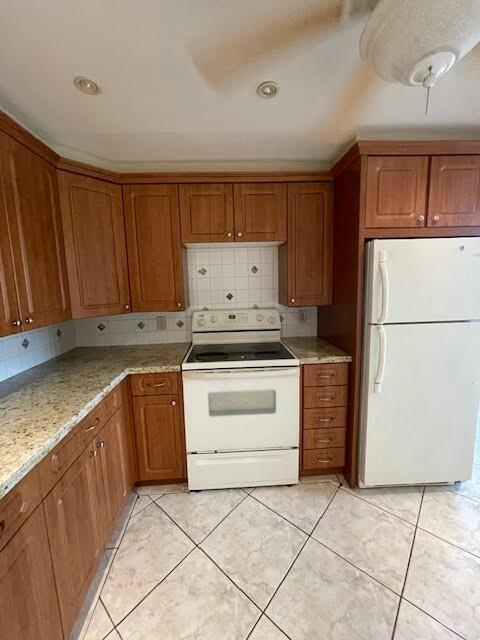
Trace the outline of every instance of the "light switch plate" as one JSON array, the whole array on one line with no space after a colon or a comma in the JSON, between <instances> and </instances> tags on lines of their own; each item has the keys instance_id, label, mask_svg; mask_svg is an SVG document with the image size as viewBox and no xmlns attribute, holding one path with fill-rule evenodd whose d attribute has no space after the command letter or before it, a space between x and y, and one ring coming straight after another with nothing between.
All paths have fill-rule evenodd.
<instances>
[{"instance_id":1,"label":"light switch plate","mask_svg":"<svg viewBox=\"0 0 480 640\"><path fill-rule=\"evenodd\" d=\"M157 331L165 331L166 329L166 316L157 316L156 319L156 323Z\"/></svg>"}]
</instances>

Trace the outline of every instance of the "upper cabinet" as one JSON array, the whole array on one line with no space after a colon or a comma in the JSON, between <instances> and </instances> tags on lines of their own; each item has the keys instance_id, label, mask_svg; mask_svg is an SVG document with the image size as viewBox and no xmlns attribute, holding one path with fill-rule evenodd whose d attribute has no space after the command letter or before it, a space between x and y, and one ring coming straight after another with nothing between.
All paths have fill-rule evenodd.
<instances>
[{"instance_id":1,"label":"upper cabinet","mask_svg":"<svg viewBox=\"0 0 480 640\"><path fill-rule=\"evenodd\" d=\"M181 184L179 190L181 225L181 237L183 243L212 242L231 242L234 238L233 191L232 184Z\"/></svg>"},{"instance_id":2,"label":"upper cabinet","mask_svg":"<svg viewBox=\"0 0 480 640\"><path fill-rule=\"evenodd\" d=\"M428 226L437 227L464 226L480 226L480 158L476 156L456 156L432 156L431 166L430 189L428 215Z\"/></svg>"},{"instance_id":3,"label":"upper cabinet","mask_svg":"<svg viewBox=\"0 0 480 640\"><path fill-rule=\"evenodd\" d=\"M429 158L424 156L369 156L367 160L365 214L365 227L370 228L396 228L423 227L426 223L426 214L428 167Z\"/></svg>"},{"instance_id":4,"label":"upper cabinet","mask_svg":"<svg viewBox=\"0 0 480 640\"><path fill-rule=\"evenodd\" d=\"M58 177L72 311L73 318L124 313L130 311L130 300L124 218L121 187L107 182L60 171Z\"/></svg>"},{"instance_id":5,"label":"upper cabinet","mask_svg":"<svg viewBox=\"0 0 480 640\"><path fill-rule=\"evenodd\" d=\"M286 184L278 183L267 184L263 183L253 183L249 184L234 184L235 241L248 242L269 242L274 241L283 242L287 241L287 189Z\"/></svg>"},{"instance_id":6,"label":"upper cabinet","mask_svg":"<svg viewBox=\"0 0 480 640\"><path fill-rule=\"evenodd\" d=\"M181 247L177 185L135 185L123 187L127 238L127 244L132 306L133 311L177 311L187 308L187 288L184 275L186 270L183 265L184 251Z\"/></svg>"},{"instance_id":7,"label":"upper cabinet","mask_svg":"<svg viewBox=\"0 0 480 640\"><path fill-rule=\"evenodd\" d=\"M286 183L241 183L239 184L188 184L179 186L181 222L181 237L183 243L211 242L270 242L274 241L285 242L287 238L287 206Z\"/></svg>"},{"instance_id":8,"label":"upper cabinet","mask_svg":"<svg viewBox=\"0 0 480 640\"><path fill-rule=\"evenodd\" d=\"M4 138L2 143L1 164L2 197L3 213L7 223L2 229L3 240L0 247L4 260L2 289L7 290L8 267L5 255L9 243L15 277L15 287L20 318L9 318L7 324L16 320L21 322L24 329L32 329L63 321L71 317L58 196L56 171L50 164L14 140Z\"/></svg>"},{"instance_id":9,"label":"upper cabinet","mask_svg":"<svg viewBox=\"0 0 480 640\"><path fill-rule=\"evenodd\" d=\"M299 183L288 185L288 243L279 248L279 300L281 304L292 306L312 306L330 304L332 283L332 235L333 231L332 188L331 183Z\"/></svg>"}]
</instances>

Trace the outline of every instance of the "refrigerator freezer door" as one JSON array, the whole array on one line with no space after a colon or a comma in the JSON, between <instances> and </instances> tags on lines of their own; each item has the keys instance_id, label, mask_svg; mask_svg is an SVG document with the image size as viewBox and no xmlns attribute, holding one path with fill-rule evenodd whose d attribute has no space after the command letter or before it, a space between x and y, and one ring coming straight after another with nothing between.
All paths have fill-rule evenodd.
<instances>
[{"instance_id":1,"label":"refrigerator freezer door","mask_svg":"<svg viewBox=\"0 0 480 640\"><path fill-rule=\"evenodd\" d=\"M479 414L480 386L480 323L448 323L438 324L367 326L363 368L359 469L359 486L374 486L450 482L469 479L471 475L476 428Z\"/></svg>"},{"instance_id":2,"label":"refrigerator freezer door","mask_svg":"<svg viewBox=\"0 0 480 640\"><path fill-rule=\"evenodd\" d=\"M373 324L382 323L456 321L480 318L480 238L455 238L376 240L369 242L367 247L366 300L366 321Z\"/></svg>"}]
</instances>

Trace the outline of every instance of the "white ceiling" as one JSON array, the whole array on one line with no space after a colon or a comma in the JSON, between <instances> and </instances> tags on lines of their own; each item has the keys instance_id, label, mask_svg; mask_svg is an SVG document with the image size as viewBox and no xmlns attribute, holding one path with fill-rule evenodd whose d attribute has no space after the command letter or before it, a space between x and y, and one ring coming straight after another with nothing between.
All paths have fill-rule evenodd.
<instances>
[{"instance_id":1,"label":"white ceiling","mask_svg":"<svg viewBox=\"0 0 480 640\"><path fill-rule=\"evenodd\" d=\"M0 0L0 106L63 155L119 170L142 170L295 169L327 167L354 137L480 137L480 68L462 61L433 89L430 115L424 116L424 90L379 82L370 99L351 122L342 121L336 131L324 130L340 110L349 82L359 65L358 40L363 24L350 24L250 66L248 72L238 77L234 85L220 92L211 88L197 71L189 52L196 43L211 43L245 29L253 30L274 20L301 19L302 11L325 0ZM92 97L81 94L71 84L75 75L93 76L103 87L102 95ZM267 78L280 83L280 93L274 100L262 100L255 95L256 85Z\"/></svg>"}]
</instances>

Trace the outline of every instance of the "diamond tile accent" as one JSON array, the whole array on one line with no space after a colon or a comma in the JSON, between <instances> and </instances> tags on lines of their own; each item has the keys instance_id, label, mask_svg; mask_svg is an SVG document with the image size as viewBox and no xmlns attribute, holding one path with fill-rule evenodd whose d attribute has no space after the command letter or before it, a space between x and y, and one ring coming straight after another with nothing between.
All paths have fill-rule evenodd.
<instances>
[{"instance_id":1,"label":"diamond tile accent","mask_svg":"<svg viewBox=\"0 0 480 640\"><path fill-rule=\"evenodd\" d=\"M138 328L142 330L144 329L146 325L145 324L143 321L140 321L137 325Z\"/></svg>"},{"instance_id":2,"label":"diamond tile accent","mask_svg":"<svg viewBox=\"0 0 480 640\"><path fill-rule=\"evenodd\" d=\"M228 293L226 296L226 297L228 300L232 300L234 296L233 295L232 293Z\"/></svg>"},{"instance_id":3,"label":"diamond tile accent","mask_svg":"<svg viewBox=\"0 0 480 640\"><path fill-rule=\"evenodd\" d=\"M255 265L253 265L250 269L250 271L254 274L256 274L259 270L257 266Z\"/></svg>"},{"instance_id":4,"label":"diamond tile accent","mask_svg":"<svg viewBox=\"0 0 480 640\"><path fill-rule=\"evenodd\" d=\"M202 275L203 276L207 274L207 268L206 270L203 266L202 268L198 270L198 273Z\"/></svg>"},{"instance_id":5,"label":"diamond tile accent","mask_svg":"<svg viewBox=\"0 0 480 640\"><path fill-rule=\"evenodd\" d=\"M179 320L176 322L176 326L180 328L182 328L183 327L185 323L181 320Z\"/></svg>"},{"instance_id":6,"label":"diamond tile accent","mask_svg":"<svg viewBox=\"0 0 480 640\"><path fill-rule=\"evenodd\" d=\"M106 327L103 323L99 323L97 326L97 329L101 331L104 331Z\"/></svg>"},{"instance_id":7,"label":"diamond tile accent","mask_svg":"<svg viewBox=\"0 0 480 640\"><path fill-rule=\"evenodd\" d=\"M25 337L21 344L22 347L26 349L27 349L30 343L31 342L27 339Z\"/></svg>"}]
</instances>

